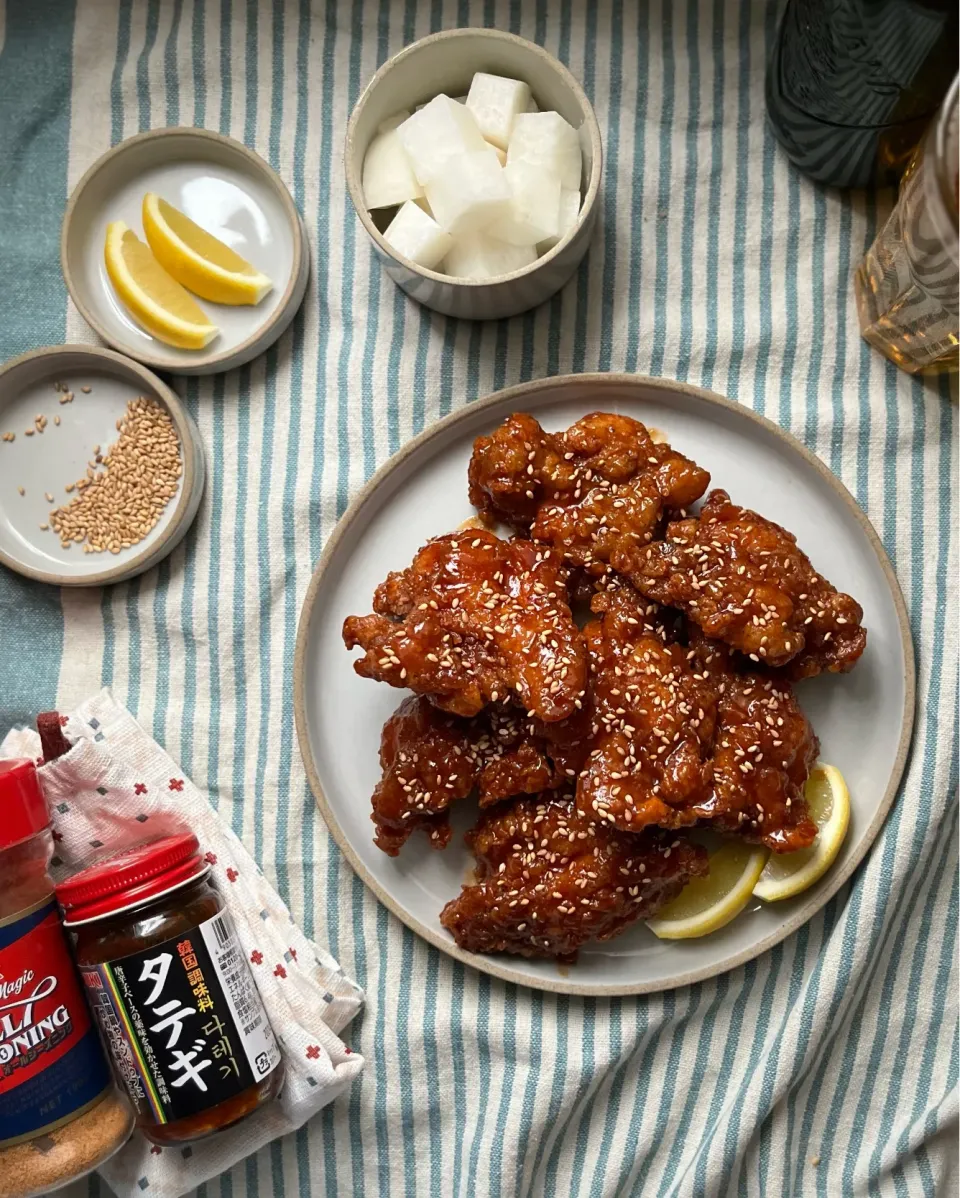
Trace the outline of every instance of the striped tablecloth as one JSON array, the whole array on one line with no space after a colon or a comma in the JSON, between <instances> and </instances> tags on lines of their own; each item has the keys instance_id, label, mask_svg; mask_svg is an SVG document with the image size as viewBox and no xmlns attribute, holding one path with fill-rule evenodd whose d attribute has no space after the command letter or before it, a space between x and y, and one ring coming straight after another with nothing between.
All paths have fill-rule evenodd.
<instances>
[{"instance_id":1,"label":"striped tablecloth","mask_svg":"<svg viewBox=\"0 0 960 1198\"><path fill-rule=\"evenodd\" d=\"M956 1194L957 1040L957 866L956 395L947 384L909 379L866 348L858 336L850 276L892 197L826 192L792 172L764 125L763 76L778 6L732 0L489 2L337 0L0 0L0 350L5 357L40 344L91 338L64 295L56 247L66 195L93 158L125 137L156 125L193 124L227 132L258 150L286 179L309 227L315 262L307 300L294 325L270 353L237 373L178 383L209 452L209 483L198 521L180 548L154 572L106 591L57 591L0 576L0 728L56 704L67 706L107 682L209 794L276 883L308 934L322 940L368 991L368 1008L351 1033L370 1065L361 1083L299 1134L260 1153L204 1189L212 1195L828 1195ZM818 453L845 482L878 528L904 587L920 664L915 742L901 795L867 862L817 919L767 955L715 981L653 997L591 1002L529 992L479 975L429 949L366 893L327 835L307 788L292 728L292 661L298 609L325 537L362 481L408 437L451 408L526 377L596 369L663 374L707 385L773 417ZM607 150L599 230L578 278L536 314L488 326L455 323L412 305L381 273L345 196L340 150L350 105L376 66L406 42L437 28L474 23L518 31L568 62L595 102Z\"/></svg>"}]
</instances>

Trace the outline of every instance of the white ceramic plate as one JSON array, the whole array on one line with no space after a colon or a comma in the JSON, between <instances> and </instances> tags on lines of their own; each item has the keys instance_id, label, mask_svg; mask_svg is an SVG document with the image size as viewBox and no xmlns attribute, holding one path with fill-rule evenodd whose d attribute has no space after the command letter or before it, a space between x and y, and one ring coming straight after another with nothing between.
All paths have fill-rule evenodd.
<instances>
[{"instance_id":1,"label":"white ceramic plate","mask_svg":"<svg viewBox=\"0 0 960 1198\"><path fill-rule=\"evenodd\" d=\"M13 442L0 441L0 562L30 577L59 585L101 585L130 578L156 564L181 541L196 514L204 487L205 467L199 432L173 392L148 370L112 351L90 346L66 345L26 353L0 367L0 435L8 431L16 434ZM66 503L74 496L63 488L83 477L98 444L103 452L117 438L116 421L125 414L127 402L141 395L158 400L170 413L178 433L184 469L177 490L154 527L140 543L117 553L85 554L80 543L65 549L54 531L41 529L53 507ZM62 405L54 383L67 383L74 399ZM48 416L43 433L25 434L40 414ZM52 503L45 499L47 492L55 497Z\"/></svg>"},{"instance_id":2,"label":"white ceramic plate","mask_svg":"<svg viewBox=\"0 0 960 1198\"><path fill-rule=\"evenodd\" d=\"M331 538L308 589L297 637L295 703L300 745L313 790L332 834L364 881L404 922L450 955L512 982L569 993L596 995L658 991L713 976L752 958L778 942L815 913L848 877L875 838L896 792L913 724L914 667L905 609L898 585L876 534L847 491L822 463L776 425L727 400L684 384L625 375L585 375L545 380L506 390L451 415L410 443L378 472L349 508ZM445 852L430 850L424 837L414 835L396 859L385 855L373 845L369 797L379 777L378 751L381 726L404 696L399 690L357 676L341 639L341 623L348 614L370 612L373 590L389 570L404 567L427 538L451 530L472 514L467 498L467 467L473 440L515 411L530 411L549 430L561 429L593 410L624 412L663 432L672 444L710 470L713 485L727 488L735 501L757 510L795 532L819 571L862 603L869 644L855 671L846 676L825 676L800 684L798 694L821 740L822 758L844 772L852 797L852 822L845 846L827 877L800 898L768 906L755 902L724 930L700 940L661 943L640 923L608 943L585 946L574 966L463 953L439 922L440 909L458 893L473 862L459 838L477 816L472 800L453 806L454 837Z\"/></svg>"},{"instance_id":3,"label":"white ceramic plate","mask_svg":"<svg viewBox=\"0 0 960 1198\"><path fill-rule=\"evenodd\" d=\"M284 331L302 301L309 271L306 235L293 201L279 177L263 160L240 143L211 131L174 127L136 135L106 153L90 167L73 192L64 217L61 241L61 263L70 294L84 318L111 346L152 367L180 373L207 373L235 368L265 350ZM197 300L221 332L203 351L184 350L161 343L137 323L119 300L106 273L103 250L107 225L121 219L143 240L141 210L144 193L156 192L269 276L275 286L258 305L233 307Z\"/></svg>"}]
</instances>

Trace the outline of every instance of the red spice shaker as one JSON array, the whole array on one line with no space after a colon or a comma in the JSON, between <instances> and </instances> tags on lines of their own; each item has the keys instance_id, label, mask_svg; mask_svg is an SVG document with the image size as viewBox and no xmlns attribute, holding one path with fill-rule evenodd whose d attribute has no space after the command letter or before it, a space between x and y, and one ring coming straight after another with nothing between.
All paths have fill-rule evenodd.
<instances>
[{"instance_id":1,"label":"red spice shaker","mask_svg":"<svg viewBox=\"0 0 960 1198\"><path fill-rule=\"evenodd\" d=\"M280 1052L230 917L193 833L163 837L109 856L56 887L88 997L109 1046L115 1070L136 1109L138 1126L148 1138L160 1144L195 1140L237 1122L279 1093L284 1078Z\"/></svg>"},{"instance_id":2,"label":"red spice shaker","mask_svg":"<svg viewBox=\"0 0 960 1198\"><path fill-rule=\"evenodd\" d=\"M125 1141L132 1127L130 1113L116 1095L97 1032L92 1022L61 925L48 868L53 849L50 820L33 761L25 759L0 759L0 1192L7 1192L11 1178L17 1193L41 1192L83 1174L113 1154Z\"/></svg>"}]
</instances>

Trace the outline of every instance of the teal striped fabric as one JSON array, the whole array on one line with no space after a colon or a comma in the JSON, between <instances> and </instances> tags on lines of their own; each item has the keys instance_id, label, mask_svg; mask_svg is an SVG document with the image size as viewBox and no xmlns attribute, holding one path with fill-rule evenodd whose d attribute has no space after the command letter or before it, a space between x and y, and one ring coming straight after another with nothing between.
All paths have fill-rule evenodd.
<instances>
[{"instance_id":1,"label":"teal striped fabric","mask_svg":"<svg viewBox=\"0 0 960 1198\"><path fill-rule=\"evenodd\" d=\"M420 1196L610 1195L947 1195L957 1193L957 465L955 388L902 375L860 342L850 280L892 197L824 191L792 172L764 126L763 76L778 9L759 0L542 1L310 0L0 0L0 344L4 357L42 343L91 338L65 297L57 266L58 222L68 191L97 154L148 127L194 123L241 137L283 174L309 227L315 262L307 301L290 330L264 358L220 378L177 382L208 447L209 484L199 518L183 545L153 573L107 591L63 594L0 576L0 727L108 684L209 795L281 891L308 935L323 941L368 991L367 1011L349 1030L370 1065L360 1084L289 1141L276 1143L203 1189L204 1198L302 1194ZM342 859L317 816L296 747L290 702L297 611L325 538L361 482L412 434L454 407L522 378L595 369L662 374L704 384L774 418L817 452L844 481L877 526L905 589L919 661L917 734L901 794L866 864L817 918L767 955L711 982L658 996L596 1002L531 992L473 973L427 947L375 902ZM534 39L569 64L595 102L607 149L600 229L578 277L538 312L490 326L460 324L417 308L382 275L345 196L340 150L350 106L377 65L411 39L454 24L490 24Z\"/></svg>"}]
</instances>

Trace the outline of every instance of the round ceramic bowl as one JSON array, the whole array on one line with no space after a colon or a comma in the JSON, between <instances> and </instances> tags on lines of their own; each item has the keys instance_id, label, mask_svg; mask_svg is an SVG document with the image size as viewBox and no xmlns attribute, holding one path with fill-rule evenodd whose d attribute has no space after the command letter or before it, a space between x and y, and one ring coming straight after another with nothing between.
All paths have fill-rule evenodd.
<instances>
[{"instance_id":1,"label":"round ceramic bowl","mask_svg":"<svg viewBox=\"0 0 960 1198\"><path fill-rule=\"evenodd\" d=\"M70 196L61 231L61 266L70 295L83 317L107 344L152 367L173 373L206 374L236 368L264 351L284 332L302 302L309 273L309 253L305 227L282 180L260 157L235 140L202 129L172 128L147 132L128 139L104 154L88 169ZM152 336L130 315L114 291L104 265L104 244L107 225L121 219L142 239L141 206L145 192L156 192L269 276L275 285L257 306L233 307L197 300L221 331L204 350L192 351L169 346Z\"/></svg>"},{"instance_id":2,"label":"round ceramic bowl","mask_svg":"<svg viewBox=\"0 0 960 1198\"><path fill-rule=\"evenodd\" d=\"M471 319L496 319L515 315L546 301L568 281L585 254L594 229L602 165L602 150L598 121L584 91L566 67L534 43L498 30L469 28L438 32L410 45L382 65L359 98L348 125L345 150L345 173L351 200L388 274L408 295L428 307L448 315ZM524 269L491 279L473 280L454 278L422 267L393 250L383 238L364 202L361 180L365 153L381 122L401 110L411 109L441 93L456 96L466 93L477 70L527 81L541 110L556 110L578 131L583 156L582 201L577 224L554 248Z\"/></svg>"},{"instance_id":3,"label":"round ceramic bowl","mask_svg":"<svg viewBox=\"0 0 960 1198\"><path fill-rule=\"evenodd\" d=\"M0 563L28 577L62 586L104 585L126 580L154 566L181 541L197 513L205 482L204 452L197 428L174 392L149 370L111 350L86 345L65 345L31 351L0 366ZM168 411L179 438L182 472L177 490L154 527L142 541L118 552L85 553L79 542L65 548L49 526L51 509L69 502L78 492L64 489L83 477L99 446L104 454L117 437L117 421L124 415L128 401L141 396L154 399Z\"/></svg>"}]
</instances>

